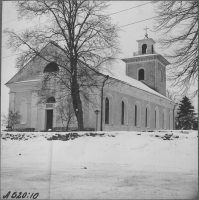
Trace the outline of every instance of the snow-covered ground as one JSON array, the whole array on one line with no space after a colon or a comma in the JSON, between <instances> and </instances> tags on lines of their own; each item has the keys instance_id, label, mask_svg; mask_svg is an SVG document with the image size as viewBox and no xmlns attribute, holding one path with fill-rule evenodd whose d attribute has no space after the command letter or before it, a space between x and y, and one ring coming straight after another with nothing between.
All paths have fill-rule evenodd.
<instances>
[{"instance_id":1,"label":"snow-covered ground","mask_svg":"<svg viewBox=\"0 0 199 200\"><path fill-rule=\"evenodd\" d=\"M56 133L48 132L21 133L1 132L1 198L11 190L10 199L13 192L22 192L23 195L26 191L29 196L33 193L39 193L38 199L124 199L128 198L133 199L192 199L198 197L198 132L194 131L162 131L158 132L102 132L96 132L98 135L93 135L87 132L80 132L75 135L82 137L63 137L65 141L61 140L50 140L53 134L56 139ZM164 134L172 135L169 140L165 140ZM65 136L67 133L58 133Z\"/></svg>"}]
</instances>

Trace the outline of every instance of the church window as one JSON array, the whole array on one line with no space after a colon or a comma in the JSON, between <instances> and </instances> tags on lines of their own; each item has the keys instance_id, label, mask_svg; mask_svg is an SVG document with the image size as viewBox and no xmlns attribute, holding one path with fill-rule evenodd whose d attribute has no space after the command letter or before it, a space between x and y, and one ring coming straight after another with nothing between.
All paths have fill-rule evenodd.
<instances>
[{"instance_id":1,"label":"church window","mask_svg":"<svg viewBox=\"0 0 199 200\"><path fill-rule=\"evenodd\" d=\"M142 46L142 54L146 54L147 52L147 46L148 45L144 44Z\"/></svg>"},{"instance_id":2,"label":"church window","mask_svg":"<svg viewBox=\"0 0 199 200\"><path fill-rule=\"evenodd\" d=\"M20 124L26 124L27 122L27 103L26 99L22 99L20 103L20 117L21 115L20 120Z\"/></svg>"},{"instance_id":3,"label":"church window","mask_svg":"<svg viewBox=\"0 0 199 200\"><path fill-rule=\"evenodd\" d=\"M148 121L147 116L148 118L147 114L148 116L147 109L146 107L146 120L145 118L146 128L148 124L147 123L147 119Z\"/></svg>"},{"instance_id":4,"label":"church window","mask_svg":"<svg viewBox=\"0 0 199 200\"><path fill-rule=\"evenodd\" d=\"M123 100L122 103L122 111L121 124L124 125L124 111L125 107L124 109L125 106Z\"/></svg>"},{"instance_id":5,"label":"church window","mask_svg":"<svg viewBox=\"0 0 199 200\"><path fill-rule=\"evenodd\" d=\"M53 97L49 97L46 102L47 103L55 103L55 98Z\"/></svg>"},{"instance_id":6,"label":"church window","mask_svg":"<svg viewBox=\"0 0 199 200\"><path fill-rule=\"evenodd\" d=\"M128 125L128 101L126 97L125 96L122 100L121 111L121 124L124 125Z\"/></svg>"},{"instance_id":7,"label":"church window","mask_svg":"<svg viewBox=\"0 0 199 200\"><path fill-rule=\"evenodd\" d=\"M158 130L159 126L159 110L156 106L155 113L155 128L157 128Z\"/></svg>"},{"instance_id":8,"label":"church window","mask_svg":"<svg viewBox=\"0 0 199 200\"><path fill-rule=\"evenodd\" d=\"M146 110L145 122L145 126L148 127L150 127L150 109L149 105L147 105Z\"/></svg>"},{"instance_id":9,"label":"church window","mask_svg":"<svg viewBox=\"0 0 199 200\"><path fill-rule=\"evenodd\" d=\"M135 107L135 126L139 127L140 125L140 120L141 114L140 116L141 112L140 114L141 111L139 102L136 102Z\"/></svg>"},{"instance_id":10,"label":"church window","mask_svg":"<svg viewBox=\"0 0 199 200\"><path fill-rule=\"evenodd\" d=\"M144 80L145 77L143 76L145 76L144 72L145 74L144 69L139 69L138 74L138 80Z\"/></svg>"},{"instance_id":11,"label":"church window","mask_svg":"<svg viewBox=\"0 0 199 200\"><path fill-rule=\"evenodd\" d=\"M163 72L164 71L160 70L160 81L163 82Z\"/></svg>"},{"instance_id":12,"label":"church window","mask_svg":"<svg viewBox=\"0 0 199 200\"><path fill-rule=\"evenodd\" d=\"M169 129L172 129L172 111L170 111L169 116Z\"/></svg>"},{"instance_id":13,"label":"church window","mask_svg":"<svg viewBox=\"0 0 199 200\"><path fill-rule=\"evenodd\" d=\"M135 105L135 126L137 126L137 105Z\"/></svg>"},{"instance_id":14,"label":"church window","mask_svg":"<svg viewBox=\"0 0 199 200\"><path fill-rule=\"evenodd\" d=\"M59 71L59 67L58 67L57 63L53 62L51 62L48 64L47 65L44 69L44 73L50 72L54 72Z\"/></svg>"},{"instance_id":15,"label":"church window","mask_svg":"<svg viewBox=\"0 0 199 200\"><path fill-rule=\"evenodd\" d=\"M109 124L109 100L110 99L106 98L105 103L105 124Z\"/></svg>"}]
</instances>

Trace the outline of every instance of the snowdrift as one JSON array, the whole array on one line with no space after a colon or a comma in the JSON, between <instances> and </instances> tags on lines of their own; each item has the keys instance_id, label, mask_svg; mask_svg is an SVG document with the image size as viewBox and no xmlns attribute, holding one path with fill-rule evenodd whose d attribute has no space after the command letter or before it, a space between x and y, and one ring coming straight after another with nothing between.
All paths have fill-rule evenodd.
<instances>
[{"instance_id":1,"label":"snowdrift","mask_svg":"<svg viewBox=\"0 0 199 200\"><path fill-rule=\"evenodd\" d=\"M65 165L69 162L81 163L82 162L106 163L129 164L136 168L136 166L154 168L161 170L165 169L170 170L189 170L198 168L197 159L197 150L198 152L197 141L198 133L195 131L156 131L154 132L73 132L69 133L61 132L58 133L54 132L32 132L28 133L8 132L2 132L1 137L4 142L2 142L2 160L6 159L4 153L5 151L4 146L6 146L6 152L11 155L16 156L12 160L18 160L19 153L21 155L20 159L20 163L26 162L31 155L31 162L41 162L45 158L51 158L51 163L61 163Z\"/></svg>"}]
</instances>

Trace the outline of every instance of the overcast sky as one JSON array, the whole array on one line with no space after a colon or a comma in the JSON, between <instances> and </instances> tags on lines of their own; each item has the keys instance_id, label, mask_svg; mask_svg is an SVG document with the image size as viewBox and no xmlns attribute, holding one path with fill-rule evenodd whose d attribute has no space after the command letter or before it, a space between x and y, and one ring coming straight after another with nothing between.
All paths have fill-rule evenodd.
<instances>
[{"instance_id":1,"label":"overcast sky","mask_svg":"<svg viewBox=\"0 0 199 200\"><path fill-rule=\"evenodd\" d=\"M146 1L111 1L110 11L112 22L118 24L118 26L129 25L122 28L123 29L120 33L120 42L122 54L118 58L128 58L133 56L133 52L138 51L138 45L136 40L143 39L145 34L145 30L144 29L146 26L150 29L152 29L154 23L153 19L141 22L140 21L153 17L156 15L154 11L154 5ZM10 50L6 47L6 42L8 38L5 34L2 34L2 61L1 66L2 66L1 89L1 95L2 99L1 104L1 113L7 113L9 104L9 90L4 84L8 81L14 76L17 71L15 67L15 62L16 56L13 55L17 53L15 53ZM24 20L17 21L17 13L12 1L3 1L2 26L2 31L6 28L14 29L15 31L19 31L23 29L37 25L38 22L35 21L31 23ZM125 65L123 61L119 61L113 66L113 70L114 70L120 73L125 74ZM154 32L148 31L149 38L153 38L156 42L158 36ZM155 44L155 51L162 54L158 44ZM198 108L197 98L194 101L194 107ZM116 14L112 14L126 9L130 9ZM139 22L134 24L128 25L129 23Z\"/></svg>"}]
</instances>

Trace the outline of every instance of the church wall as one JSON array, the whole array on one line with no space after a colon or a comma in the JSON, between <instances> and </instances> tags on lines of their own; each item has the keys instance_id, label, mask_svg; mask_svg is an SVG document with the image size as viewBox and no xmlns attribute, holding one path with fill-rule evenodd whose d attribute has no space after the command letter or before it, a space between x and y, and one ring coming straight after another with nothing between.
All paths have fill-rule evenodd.
<instances>
[{"instance_id":1,"label":"church wall","mask_svg":"<svg viewBox=\"0 0 199 200\"><path fill-rule=\"evenodd\" d=\"M17 128L21 128L19 129L27 128L31 128L31 95L29 91L17 91L15 95L15 101L14 103L15 111L20 111L20 107L21 103L20 105L21 100L26 100L27 110L26 109L27 115L27 119L25 124L21 124L21 123L18 125L14 127Z\"/></svg>"},{"instance_id":2,"label":"church wall","mask_svg":"<svg viewBox=\"0 0 199 200\"><path fill-rule=\"evenodd\" d=\"M155 89L155 67L154 69L155 65L155 61L143 61L141 62L136 62L128 64L127 65L127 73L126 75L135 79L138 80L138 70L142 68L143 69L145 70L145 80L141 81L153 89Z\"/></svg>"},{"instance_id":3,"label":"church wall","mask_svg":"<svg viewBox=\"0 0 199 200\"><path fill-rule=\"evenodd\" d=\"M164 65L158 61L145 61L143 60L139 62L128 63L126 66L126 75L135 79L138 80L138 70L140 69L144 69L145 73L145 78L141 81L144 83L161 94L165 96L166 96L166 69ZM163 79L161 82L161 69L163 73Z\"/></svg>"},{"instance_id":4,"label":"church wall","mask_svg":"<svg viewBox=\"0 0 199 200\"><path fill-rule=\"evenodd\" d=\"M157 63L156 78L156 87L158 92L163 95L166 96L166 69L160 62L156 61ZM161 82L161 69L163 73L163 79Z\"/></svg>"},{"instance_id":5,"label":"church wall","mask_svg":"<svg viewBox=\"0 0 199 200\"><path fill-rule=\"evenodd\" d=\"M103 122L103 130L110 131L118 130L119 131L128 131L132 130L136 131L145 130L152 130L156 129L160 130L165 128L166 129L172 129L173 127L173 116L171 116L170 120L172 123L169 128L169 111L173 112L171 104L170 106L169 104L166 108L165 105L161 103L156 103L152 101L151 102L152 98L146 99L141 99L138 97L136 97L136 92L137 93L136 89L131 88L132 92L134 92L135 95L131 95L126 93L125 90L129 92L129 87L120 85L120 87L117 87L119 91L108 89L108 87L105 91L105 95L103 96L111 95L113 98L114 103L113 116L112 114L113 120L113 124L105 125ZM128 122L122 126L121 121L121 103L124 98L126 98L128 103L128 110L127 108L128 114ZM140 122L138 126L135 126L135 105L136 103L140 104ZM150 108L150 126L146 127L145 123L146 119L146 110L147 104ZM155 108L158 107L159 111L159 128L155 128ZM165 108L166 115L166 119L164 123L166 123L167 124L163 126L163 111ZM142 91L138 91L144 96L146 96L146 92ZM103 113L105 113L105 97L104 100L104 109Z\"/></svg>"}]
</instances>

